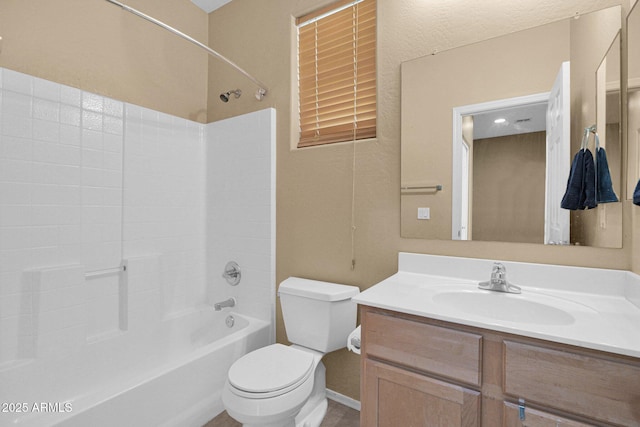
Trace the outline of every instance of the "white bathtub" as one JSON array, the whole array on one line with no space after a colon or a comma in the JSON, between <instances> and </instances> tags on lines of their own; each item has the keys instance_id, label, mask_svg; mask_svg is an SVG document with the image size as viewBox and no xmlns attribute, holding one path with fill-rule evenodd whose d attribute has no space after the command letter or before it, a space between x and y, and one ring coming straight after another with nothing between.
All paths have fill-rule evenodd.
<instances>
[{"instance_id":1,"label":"white bathtub","mask_svg":"<svg viewBox=\"0 0 640 427\"><path fill-rule=\"evenodd\" d=\"M224 311L216 312L208 307L189 312L161 322L158 326L144 330L124 332L100 341L83 345L79 352L41 362L37 359L0 371L0 426L122 427L127 426L199 427L222 411L221 393L230 365L245 353L269 344L271 339L270 327L267 322ZM226 326L225 319L230 314L235 318L235 325L231 328Z\"/></svg>"}]
</instances>

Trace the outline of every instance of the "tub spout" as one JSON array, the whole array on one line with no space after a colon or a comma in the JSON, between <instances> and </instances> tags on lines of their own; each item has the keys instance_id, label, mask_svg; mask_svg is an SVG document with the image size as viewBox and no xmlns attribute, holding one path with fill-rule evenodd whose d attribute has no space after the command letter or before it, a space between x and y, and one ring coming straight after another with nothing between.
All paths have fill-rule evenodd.
<instances>
[{"instance_id":1,"label":"tub spout","mask_svg":"<svg viewBox=\"0 0 640 427\"><path fill-rule=\"evenodd\" d=\"M222 310L222 308L229 307L234 307L236 304L236 299L233 297L221 302L219 302L214 304L214 308L217 312Z\"/></svg>"}]
</instances>

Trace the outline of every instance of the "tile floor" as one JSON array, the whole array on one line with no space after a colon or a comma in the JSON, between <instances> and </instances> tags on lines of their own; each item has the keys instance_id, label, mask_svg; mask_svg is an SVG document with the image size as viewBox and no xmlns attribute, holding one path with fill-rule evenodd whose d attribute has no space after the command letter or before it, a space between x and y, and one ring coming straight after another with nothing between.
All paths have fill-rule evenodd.
<instances>
[{"instance_id":1,"label":"tile floor","mask_svg":"<svg viewBox=\"0 0 640 427\"><path fill-rule=\"evenodd\" d=\"M358 411L343 405L329 399L329 403L327 413L320 427L360 427L359 419L360 413ZM241 427L241 424L230 417L225 411L202 427Z\"/></svg>"}]
</instances>

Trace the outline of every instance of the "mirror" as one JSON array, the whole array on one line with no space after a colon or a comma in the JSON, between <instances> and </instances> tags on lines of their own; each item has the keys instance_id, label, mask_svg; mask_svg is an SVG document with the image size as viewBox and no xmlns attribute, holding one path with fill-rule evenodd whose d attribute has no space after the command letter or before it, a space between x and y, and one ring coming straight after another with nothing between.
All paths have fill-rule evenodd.
<instances>
[{"instance_id":1,"label":"mirror","mask_svg":"<svg viewBox=\"0 0 640 427\"><path fill-rule=\"evenodd\" d=\"M615 71L615 39L619 40L621 8L617 6L408 61L402 64L401 129L401 235L410 238L496 241L622 247L622 203L599 204L596 209L571 211L559 208L566 188L572 157L579 150L584 128L597 124L597 116L604 115L605 121L619 124L620 106L607 111L607 102L596 108L597 78L606 83L605 95L615 93L613 86L617 81L619 98L620 70ZM619 196L621 172L621 145L619 134L600 123L600 145L606 148L613 185ZM592 136L589 148L595 154L595 144Z\"/></svg>"},{"instance_id":2,"label":"mirror","mask_svg":"<svg viewBox=\"0 0 640 427\"><path fill-rule=\"evenodd\" d=\"M454 123L462 121L462 126L453 126L453 177L462 177L452 181L452 239L515 242L542 243L545 232L546 122L550 93L532 95L454 108ZM512 209L503 209L503 197L511 199ZM567 212L564 228L569 231Z\"/></svg>"},{"instance_id":3,"label":"mirror","mask_svg":"<svg viewBox=\"0 0 640 427\"><path fill-rule=\"evenodd\" d=\"M635 6L631 10L627 18L628 77L627 82L628 92L628 164L627 197L631 199L637 184L640 179L640 3L636 2Z\"/></svg>"}]
</instances>

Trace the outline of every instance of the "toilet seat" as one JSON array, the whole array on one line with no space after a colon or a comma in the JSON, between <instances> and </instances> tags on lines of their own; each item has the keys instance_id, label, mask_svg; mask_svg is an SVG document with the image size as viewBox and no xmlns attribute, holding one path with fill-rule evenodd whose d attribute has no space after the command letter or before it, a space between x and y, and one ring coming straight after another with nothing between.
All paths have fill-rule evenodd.
<instances>
[{"instance_id":1,"label":"toilet seat","mask_svg":"<svg viewBox=\"0 0 640 427\"><path fill-rule=\"evenodd\" d=\"M228 380L232 392L239 396L254 399L262 399L279 396L297 388L307 380L313 374L315 367L314 358L312 354L281 344L272 344L249 353L237 360L231 367L228 373Z\"/></svg>"}]
</instances>

